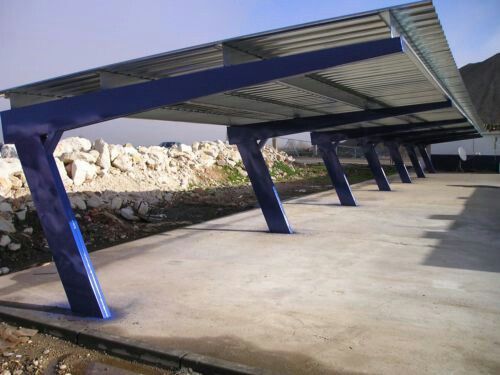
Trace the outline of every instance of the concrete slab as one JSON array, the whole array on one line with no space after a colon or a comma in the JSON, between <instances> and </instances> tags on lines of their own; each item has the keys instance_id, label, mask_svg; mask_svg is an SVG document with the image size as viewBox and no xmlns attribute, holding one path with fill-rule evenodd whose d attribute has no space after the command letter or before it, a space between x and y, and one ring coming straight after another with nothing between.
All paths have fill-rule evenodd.
<instances>
[{"instance_id":1,"label":"concrete slab","mask_svg":"<svg viewBox=\"0 0 500 375\"><path fill-rule=\"evenodd\" d=\"M19 315L28 314L50 323L65 324L73 330L96 329L103 335L111 334L142 341L154 347L193 352L289 374L355 373L414 374L429 373L500 373L500 176L492 174L436 174L409 184L393 183L394 192L379 192L372 183L353 187L360 207L340 207L334 192L326 192L287 202L286 209L297 235L268 235L260 210L255 210L132 242L92 254L99 278L115 317L105 322L82 319L66 314L65 295L52 265L35 268L0 278L2 309ZM54 304L64 309L56 310L46 307Z\"/></svg>"}]
</instances>

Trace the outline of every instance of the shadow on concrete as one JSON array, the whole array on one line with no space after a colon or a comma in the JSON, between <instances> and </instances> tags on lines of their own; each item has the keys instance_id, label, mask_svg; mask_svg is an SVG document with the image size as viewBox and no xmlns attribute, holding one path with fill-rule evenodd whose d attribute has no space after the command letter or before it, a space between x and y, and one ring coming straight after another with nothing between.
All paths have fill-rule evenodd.
<instances>
[{"instance_id":1,"label":"shadow on concrete","mask_svg":"<svg viewBox=\"0 0 500 375\"><path fill-rule=\"evenodd\" d=\"M454 187L458 187L475 188L481 188L496 189L500 189L500 186L488 185L466 185L452 184L447 186Z\"/></svg>"},{"instance_id":2,"label":"shadow on concrete","mask_svg":"<svg viewBox=\"0 0 500 375\"><path fill-rule=\"evenodd\" d=\"M72 312L69 308L65 308L57 306L40 305L34 304L15 302L10 301L0 300L0 307L7 307L30 311L36 311L57 314L71 316L75 316L76 314Z\"/></svg>"},{"instance_id":3,"label":"shadow on concrete","mask_svg":"<svg viewBox=\"0 0 500 375\"><path fill-rule=\"evenodd\" d=\"M153 337L145 336L132 338L160 348L164 350L175 348L175 350L182 350L242 364L263 369L274 374L311 374L324 375L328 374L355 375L360 373L347 371L330 367L314 358L299 351L295 352L279 350L266 350L257 346L252 343L235 336L227 335L223 336L209 337L205 336L193 338L179 337ZM122 336L127 333L118 331L112 333ZM345 350L352 350L349 347Z\"/></svg>"},{"instance_id":4,"label":"shadow on concrete","mask_svg":"<svg viewBox=\"0 0 500 375\"><path fill-rule=\"evenodd\" d=\"M459 215L432 215L431 219L451 222L448 230L444 232L434 232L430 231L426 233L426 238L438 239L439 241L432 252L422 264L431 266L500 273L500 196L498 186L482 185L447 185L453 187L474 189L473 193L468 197L463 210ZM464 196L457 199L464 199Z\"/></svg>"}]
</instances>

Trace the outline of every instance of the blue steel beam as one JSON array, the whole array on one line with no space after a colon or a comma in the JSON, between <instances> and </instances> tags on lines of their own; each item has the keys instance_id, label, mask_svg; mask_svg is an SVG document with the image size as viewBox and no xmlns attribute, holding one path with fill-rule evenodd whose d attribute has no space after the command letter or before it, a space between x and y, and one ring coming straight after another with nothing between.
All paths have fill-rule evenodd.
<instances>
[{"instance_id":1,"label":"blue steel beam","mask_svg":"<svg viewBox=\"0 0 500 375\"><path fill-rule=\"evenodd\" d=\"M428 173L436 173L436 171L433 164L429 154L425 145L419 144L417 147L424 161L425 166Z\"/></svg>"},{"instance_id":2,"label":"blue steel beam","mask_svg":"<svg viewBox=\"0 0 500 375\"><path fill-rule=\"evenodd\" d=\"M469 134L460 134L453 136L449 135L440 137L435 136L433 137L422 137L411 139L404 140L405 143L418 144L432 145L432 144L448 142L460 140L474 139L483 137L477 133L471 133Z\"/></svg>"},{"instance_id":3,"label":"blue steel beam","mask_svg":"<svg viewBox=\"0 0 500 375\"><path fill-rule=\"evenodd\" d=\"M18 140L15 144L31 193L44 232L72 311L81 315L100 318L109 318L111 314L106 303L90 259L77 222L74 216L52 152L62 134L52 134L43 140L37 136L26 137Z\"/></svg>"},{"instance_id":4,"label":"blue steel beam","mask_svg":"<svg viewBox=\"0 0 500 375\"><path fill-rule=\"evenodd\" d=\"M385 144L389 151L392 159L395 165L402 182L405 183L410 183L412 182L409 174L400 152L399 148L399 144L395 142L386 142Z\"/></svg>"},{"instance_id":5,"label":"blue steel beam","mask_svg":"<svg viewBox=\"0 0 500 375\"><path fill-rule=\"evenodd\" d=\"M340 162L336 151L338 144L337 142L324 142L314 143L314 140L312 139L313 144L317 145L319 149L330 178L338 196L341 205L346 206L356 206L357 204L342 166Z\"/></svg>"},{"instance_id":6,"label":"blue steel beam","mask_svg":"<svg viewBox=\"0 0 500 375\"><path fill-rule=\"evenodd\" d=\"M288 77L309 73L353 62L404 52L402 38L392 38L320 50L217 68L115 88L103 90L73 97L12 109L1 113L5 142L13 142L26 136L33 135L41 136L57 131L63 131L159 108L214 94L225 92Z\"/></svg>"},{"instance_id":7,"label":"blue steel beam","mask_svg":"<svg viewBox=\"0 0 500 375\"><path fill-rule=\"evenodd\" d=\"M465 131L445 133L425 133L418 135L407 136L398 138L401 143L418 144L432 144L441 142L445 142L449 139L454 140L466 139L475 138L481 137L481 135L474 130L465 130Z\"/></svg>"},{"instance_id":8,"label":"blue steel beam","mask_svg":"<svg viewBox=\"0 0 500 375\"><path fill-rule=\"evenodd\" d=\"M237 146L242 158L243 163L247 172L253 188L269 229L270 233L278 233L291 234L293 231L289 223L283 208L279 197L263 157L258 143L252 140L245 143L239 143Z\"/></svg>"},{"instance_id":9,"label":"blue steel beam","mask_svg":"<svg viewBox=\"0 0 500 375\"><path fill-rule=\"evenodd\" d=\"M326 131L317 132L325 136L329 134L337 139L340 135L341 139L351 139L369 137L379 137L396 132L415 130L431 130L438 127L462 124L466 122L466 120L453 120L449 120L426 122L411 123L392 125L373 126L361 128Z\"/></svg>"},{"instance_id":10,"label":"blue steel beam","mask_svg":"<svg viewBox=\"0 0 500 375\"><path fill-rule=\"evenodd\" d=\"M375 143L371 142L365 142L362 146L366 158L368 162L369 167L371 170L380 191L392 191L388 181L385 173L381 165L377 154L375 148Z\"/></svg>"},{"instance_id":11,"label":"blue steel beam","mask_svg":"<svg viewBox=\"0 0 500 375\"><path fill-rule=\"evenodd\" d=\"M381 139L387 140L400 140L411 139L420 137L424 137L442 136L463 134L472 133L477 131L469 126L462 126L460 127L449 128L439 129L435 129L424 131L418 130L402 132L396 132L393 134L384 135ZM377 137L369 137L373 139Z\"/></svg>"},{"instance_id":12,"label":"blue steel beam","mask_svg":"<svg viewBox=\"0 0 500 375\"><path fill-rule=\"evenodd\" d=\"M304 132L311 132L343 125L376 120L410 114L429 111L451 107L451 101L446 101L404 106L351 112L317 116L306 117L287 120L280 120L254 124L228 127L227 131L228 139L231 144L236 144L250 140L256 140L276 137Z\"/></svg>"},{"instance_id":13,"label":"blue steel beam","mask_svg":"<svg viewBox=\"0 0 500 375\"><path fill-rule=\"evenodd\" d=\"M407 151L409 157L411 161L413 167L418 178L424 178L426 177L424 172L418 159L418 157L415 151L414 145L410 144L405 144L405 147Z\"/></svg>"}]
</instances>

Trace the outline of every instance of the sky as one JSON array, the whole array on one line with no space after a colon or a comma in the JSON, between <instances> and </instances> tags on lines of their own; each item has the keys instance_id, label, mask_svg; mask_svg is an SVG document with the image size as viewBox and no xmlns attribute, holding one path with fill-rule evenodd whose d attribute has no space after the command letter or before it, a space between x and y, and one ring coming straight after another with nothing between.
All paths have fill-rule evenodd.
<instances>
[{"instance_id":1,"label":"sky","mask_svg":"<svg viewBox=\"0 0 500 375\"><path fill-rule=\"evenodd\" d=\"M170 0L74 0L0 0L0 88L3 89L117 62L251 33L405 3L401 0ZM481 61L500 52L500 0L436 0L434 3L458 66ZM81 135L93 139L101 137L112 143L157 144L161 141L177 141L188 143L198 140L225 139L225 128L220 126L126 119L120 119L72 131L66 135ZM0 98L0 111L9 109L8 101Z\"/></svg>"}]
</instances>

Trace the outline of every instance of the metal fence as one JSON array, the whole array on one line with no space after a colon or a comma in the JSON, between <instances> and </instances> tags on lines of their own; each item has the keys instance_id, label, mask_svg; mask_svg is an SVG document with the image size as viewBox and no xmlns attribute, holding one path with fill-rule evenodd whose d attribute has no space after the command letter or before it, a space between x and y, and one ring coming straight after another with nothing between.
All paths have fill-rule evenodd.
<instances>
[{"instance_id":1,"label":"metal fence","mask_svg":"<svg viewBox=\"0 0 500 375\"><path fill-rule=\"evenodd\" d=\"M297 139L280 137L277 144L279 149L286 152L290 155L296 157L304 156L311 157L321 157L318 150L317 146L312 145L310 141ZM337 153L339 157L359 159L360 158L364 158L363 150L360 146L350 145L344 145L342 144L338 146ZM380 146L376 149L380 157L388 157L389 155L385 147Z\"/></svg>"}]
</instances>

